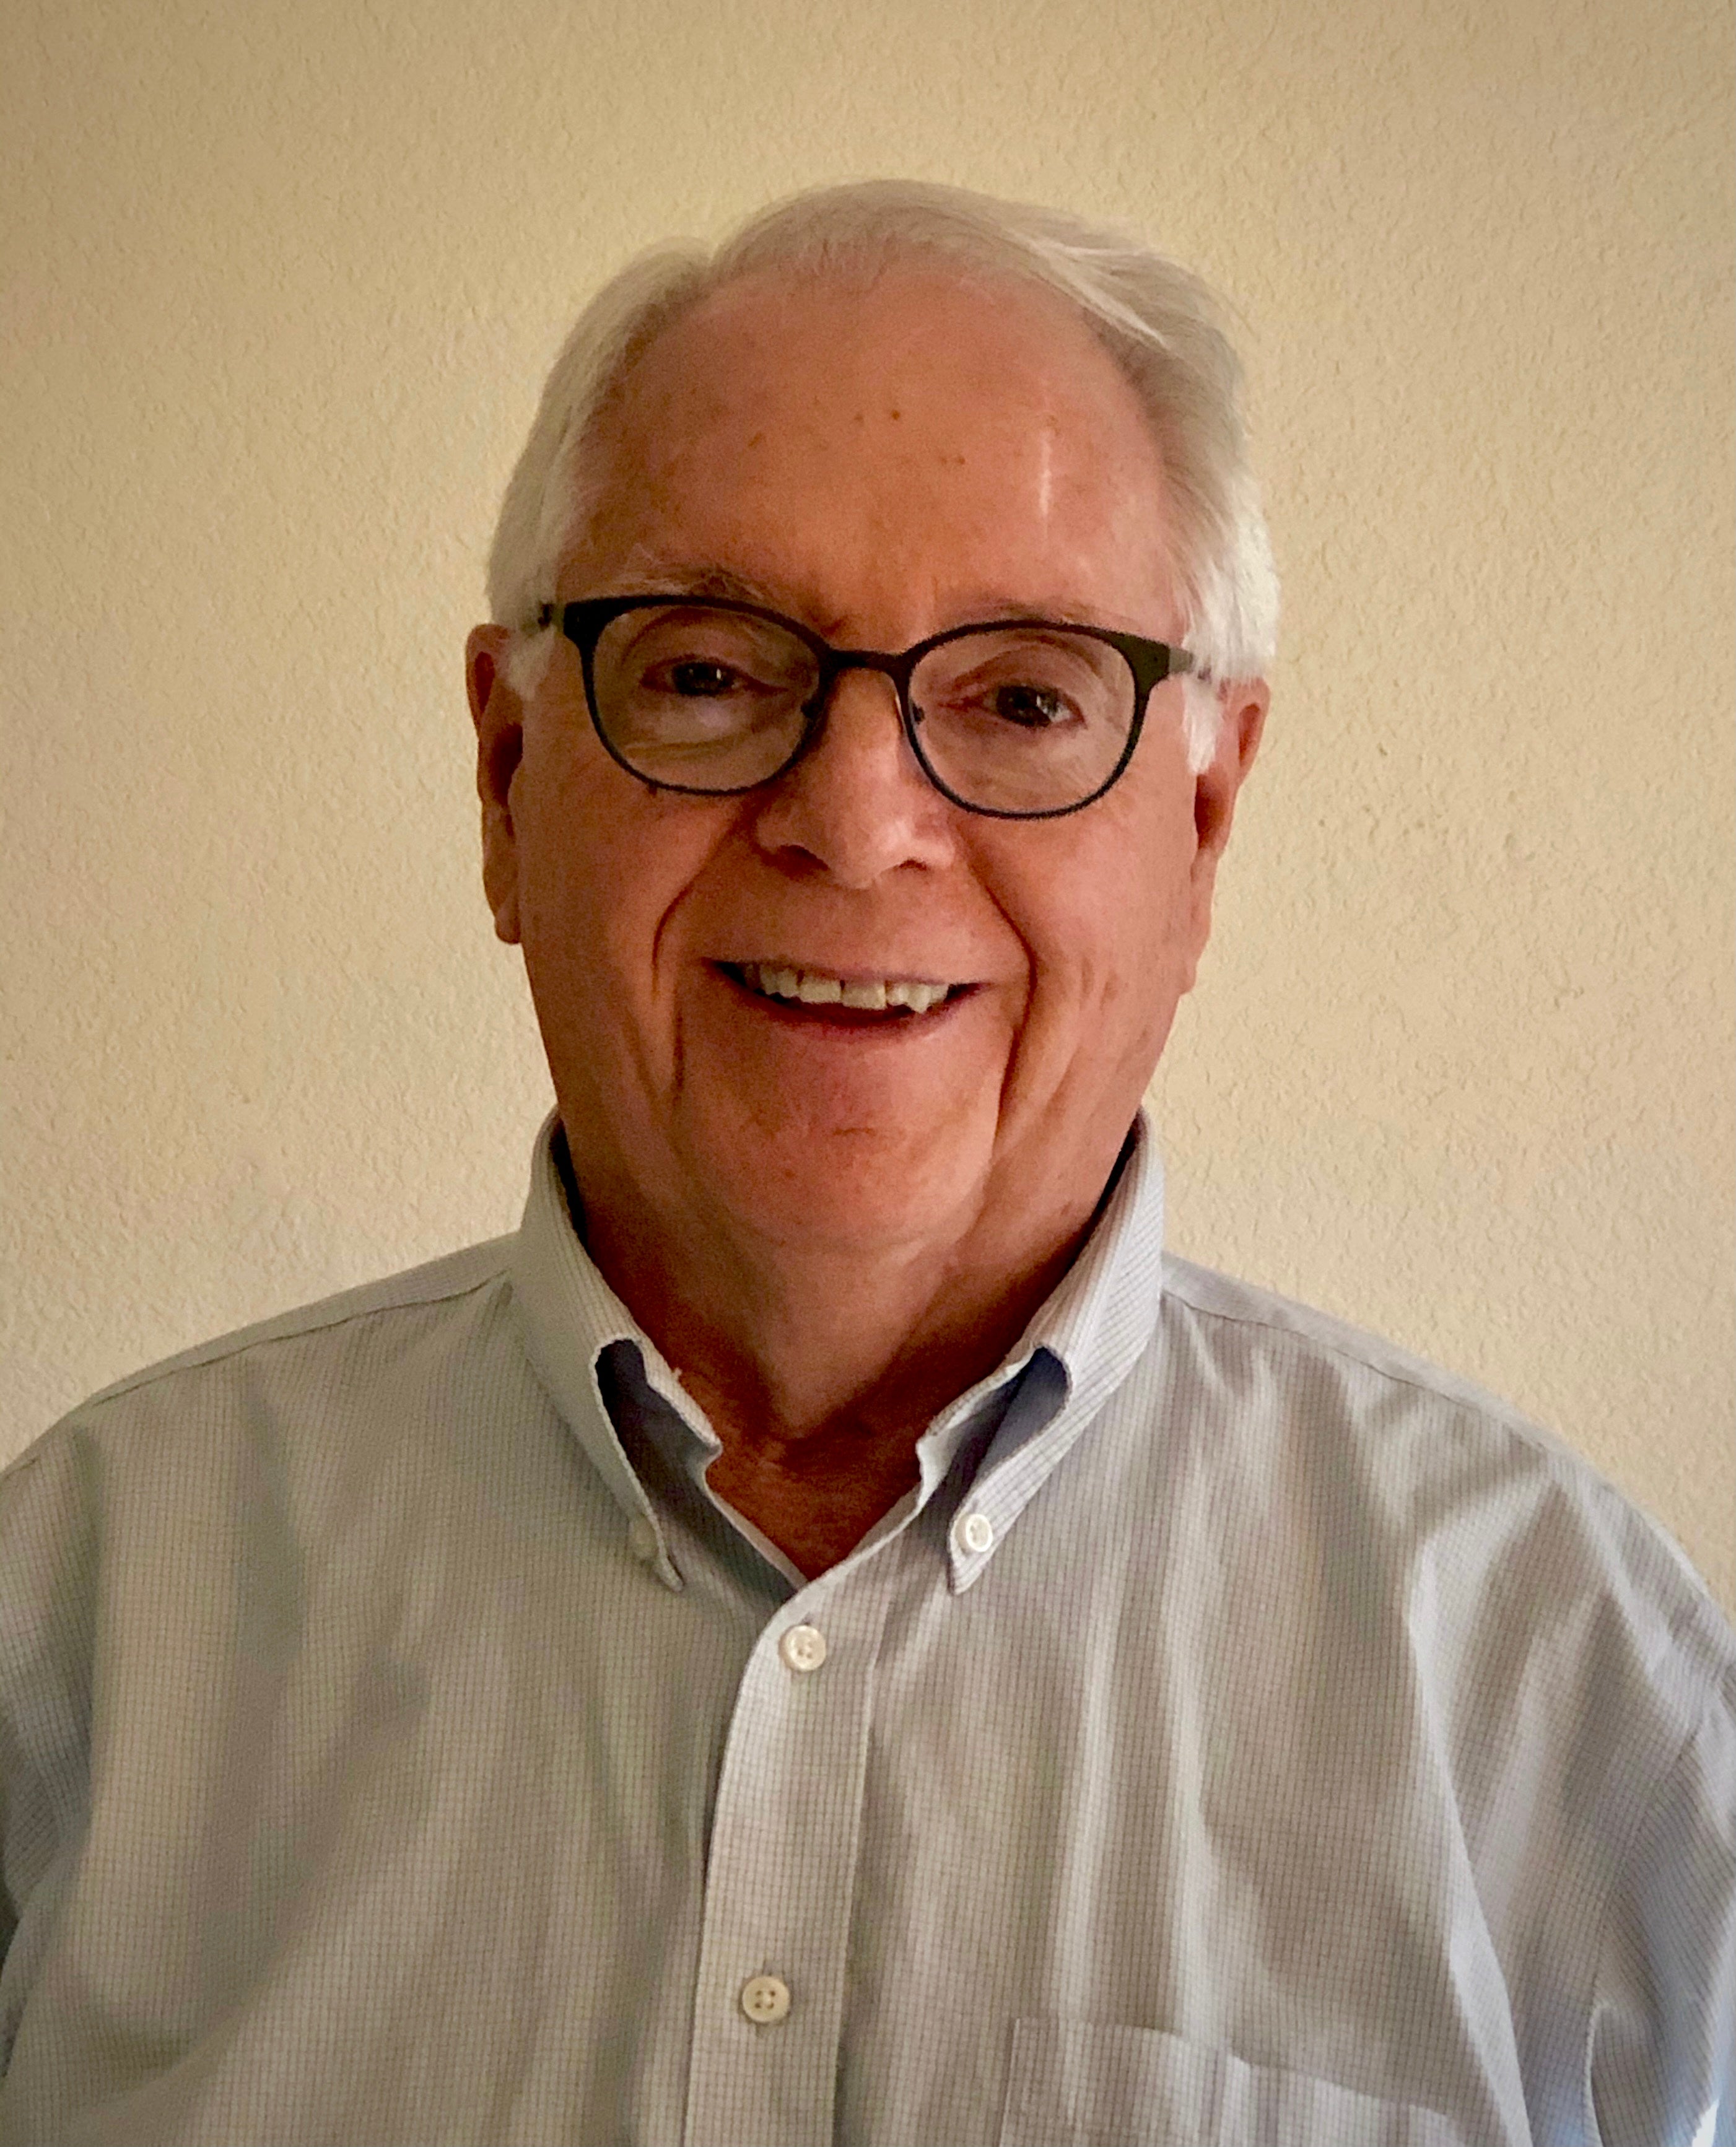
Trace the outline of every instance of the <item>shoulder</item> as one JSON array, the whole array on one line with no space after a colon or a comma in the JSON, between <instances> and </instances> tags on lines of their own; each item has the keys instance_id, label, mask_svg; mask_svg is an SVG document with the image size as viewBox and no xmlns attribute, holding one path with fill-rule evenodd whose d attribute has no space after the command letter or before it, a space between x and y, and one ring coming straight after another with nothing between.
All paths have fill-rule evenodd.
<instances>
[{"instance_id":1,"label":"shoulder","mask_svg":"<svg viewBox=\"0 0 1736 2147\"><path fill-rule=\"evenodd\" d=\"M424 1321L427 1314L498 1285L506 1274L514 1240L509 1236L474 1245L408 1270L308 1304L196 1346L119 1380L91 1397L82 1409L91 1410L183 1374L261 1360L282 1344L302 1344L323 1338L338 1344L358 1328L377 1329Z\"/></svg>"},{"instance_id":2,"label":"shoulder","mask_svg":"<svg viewBox=\"0 0 1736 2147\"><path fill-rule=\"evenodd\" d=\"M1568 1629L1577 1628L1588 1671L1593 1655L1624 1656L1652 1689L1675 1687L1683 1726L1714 1691L1730 1691L1736 1637L1692 1564L1668 1534L1556 1434L1470 1381L1327 1314L1178 1259L1165 1257L1161 1332L1167 1392L1221 1432L1223 1464L1253 1484L1306 1484L1317 1516L1336 1515L1343 1533L1333 1547L1388 1580L1432 1644L1478 1638L1491 1650L1508 1649L1523 1631L1563 1647Z\"/></svg>"},{"instance_id":3,"label":"shoulder","mask_svg":"<svg viewBox=\"0 0 1736 2147\"><path fill-rule=\"evenodd\" d=\"M1256 1354L1263 1350L1278 1362L1337 1368L1351 1379L1366 1375L1394 1389L1411 1389L1423 1404L1463 1411L1558 1448L1561 1444L1488 1391L1372 1333L1308 1305L1167 1254L1162 1274L1165 1309L1201 1338L1221 1349Z\"/></svg>"},{"instance_id":4,"label":"shoulder","mask_svg":"<svg viewBox=\"0 0 1736 2147\"><path fill-rule=\"evenodd\" d=\"M0 1511L50 1464L66 1468L79 1449L132 1444L134 1435L177 1420L207 1423L341 1410L346 1395L380 1384L407 1351L463 1352L509 1295L509 1262L514 1239L505 1236L293 1309L195 1346L117 1381L81 1403L0 1471Z\"/></svg>"}]
</instances>

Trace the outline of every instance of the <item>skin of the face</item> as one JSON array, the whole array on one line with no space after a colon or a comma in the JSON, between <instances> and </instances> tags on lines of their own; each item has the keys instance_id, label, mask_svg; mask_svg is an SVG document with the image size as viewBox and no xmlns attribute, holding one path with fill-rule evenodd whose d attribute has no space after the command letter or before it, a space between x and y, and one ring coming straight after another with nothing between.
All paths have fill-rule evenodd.
<instances>
[{"instance_id":1,"label":"skin of the face","mask_svg":"<svg viewBox=\"0 0 1736 2147\"><path fill-rule=\"evenodd\" d=\"M1088 1225L1208 936L1213 877L1265 713L1263 683L1228 687L1221 749L1201 775L1187 768L1178 680L1158 686L1128 771L1103 798L1071 816L1020 823L969 814L927 783L901 731L891 682L854 671L836 686L819 744L775 784L715 800L652 790L613 763L592 729L576 650L559 640L543 685L523 703L504 677L505 629L473 633L468 657L483 809L485 883L499 936L522 944L595 1258L658 1341L722 1392L736 1379L790 1434L828 1423L903 1363L961 1380L1052 1283ZM717 291L651 344L611 405L591 519L561 572L558 598L702 586L750 593L839 645L893 651L954 625L1017 612L1182 639L1163 462L1133 392L1103 347L1056 297L913 263L817 282L762 273ZM743 988L727 967L755 961L836 974L969 985L937 1011L868 1023L792 1013Z\"/></svg>"}]
</instances>

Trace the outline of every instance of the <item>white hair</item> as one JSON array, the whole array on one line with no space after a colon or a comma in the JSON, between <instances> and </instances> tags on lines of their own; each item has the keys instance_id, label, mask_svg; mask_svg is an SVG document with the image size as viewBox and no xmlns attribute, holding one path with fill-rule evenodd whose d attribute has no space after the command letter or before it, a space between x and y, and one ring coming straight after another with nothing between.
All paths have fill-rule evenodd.
<instances>
[{"instance_id":1,"label":"white hair","mask_svg":"<svg viewBox=\"0 0 1736 2147\"><path fill-rule=\"evenodd\" d=\"M663 246L640 256L605 284L583 312L555 360L528 440L508 483L488 559L488 595L493 618L521 637L508 661L508 678L526 694L540 682L549 643L537 623L594 502L590 472L600 420L638 358L658 335L713 292L759 270L823 278L911 257L938 258L982 275L1037 283L1066 299L1117 363L1140 398L1162 455L1170 497L1174 560L1197 676L1185 682L1188 761L1198 771L1216 749L1223 682L1264 677L1275 653L1278 583L1248 451L1241 403L1242 370L1214 294L1199 278L1128 234L1044 208L1010 203L959 188L915 182L877 181L809 190L763 211L713 251L693 243Z\"/></svg>"}]
</instances>

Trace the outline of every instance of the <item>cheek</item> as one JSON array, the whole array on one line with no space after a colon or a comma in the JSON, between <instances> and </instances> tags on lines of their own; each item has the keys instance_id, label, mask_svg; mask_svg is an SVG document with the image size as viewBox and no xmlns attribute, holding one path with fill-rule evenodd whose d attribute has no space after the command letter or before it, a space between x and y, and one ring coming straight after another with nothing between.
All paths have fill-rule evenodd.
<instances>
[{"instance_id":1,"label":"cheek","mask_svg":"<svg viewBox=\"0 0 1736 2147\"><path fill-rule=\"evenodd\" d=\"M583 793L566 769L539 768L528 757L515 787L513 805L519 858L519 878L527 958L547 970L556 965L575 972L582 967L579 954L598 945L603 893L609 883L607 830L584 811Z\"/></svg>"},{"instance_id":2,"label":"cheek","mask_svg":"<svg viewBox=\"0 0 1736 2147\"><path fill-rule=\"evenodd\" d=\"M1038 1006L1045 998L1082 1018L1108 1015L1138 1024L1140 1008L1159 1008L1172 994L1189 958L1193 908L1190 868L1194 848L1191 812L1172 802L1167 810L1107 818L1063 853L1036 861L1038 868L1025 877L1023 933L1031 950Z\"/></svg>"},{"instance_id":3,"label":"cheek","mask_svg":"<svg viewBox=\"0 0 1736 2147\"><path fill-rule=\"evenodd\" d=\"M715 845L716 833L681 801L659 799L616 768L598 749L581 748L560 756L527 757L513 801L519 849L521 903L526 954L534 973L566 995L643 1004L658 996L659 958L669 920Z\"/></svg>"}]
</instances>

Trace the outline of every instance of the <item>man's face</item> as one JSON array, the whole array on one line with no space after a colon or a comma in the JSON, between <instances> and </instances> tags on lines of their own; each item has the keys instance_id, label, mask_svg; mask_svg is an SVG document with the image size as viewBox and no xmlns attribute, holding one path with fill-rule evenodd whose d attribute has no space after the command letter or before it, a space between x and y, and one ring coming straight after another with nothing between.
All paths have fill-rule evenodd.
<instances>
[{"instance_id":1,"label":"man's face","mask_svg":"<svg viewBox=\"0 0 1736 2147\"><path fill-rule=\"evenodd\" d=\"M576 1172L588 1194L788 1244L927 1251L1020 1233L1021 1218L1089 1212L1131 1120L1206 937L1213 872L1258 730L1263 688L1233 697L1224 748L1202 778L1186 767L1179 681L1155 689L1140 744L1118 785L1071 817L1016 823L969 814L928 785L903 736L891 682L864 671L842 678L818 745L769 788L717 799L653 791L608 758L589 723L577 651L560 641L544 683L523 709L499 674L500 631L473 635L470 683L481 735L488 884L501 936L521 939ZM1021 613L1179 639L1163 468L1133 394L1104 352L1058 301L1015 285L972 286L938 268L907 266L863 282L801 284L761 276L717 293L659 338L637 364L610 418L597 512L561 574L559 598L672 590L752 595L839 645L894 651L953 625ZM953 988L931 1011L792 1005L754 990L742 973L753 963L860 983L911 980Z\"/></svg>"}]
</instances>

